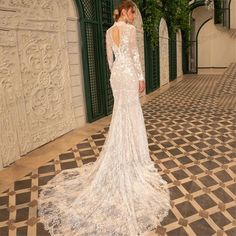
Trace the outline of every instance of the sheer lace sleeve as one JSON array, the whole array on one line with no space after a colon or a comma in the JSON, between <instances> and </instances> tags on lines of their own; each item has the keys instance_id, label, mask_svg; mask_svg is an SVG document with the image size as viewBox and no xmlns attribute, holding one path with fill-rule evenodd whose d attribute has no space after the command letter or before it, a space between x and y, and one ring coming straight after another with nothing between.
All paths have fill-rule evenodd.
<instances>
[{"instance_id":1,"label":"sheer lace sleeve","mask_svg":"<svg viewBox=\"0 0 236 236\"><path fill-rule=\"evenodd\" d=\"M132 27L131 32L130 47L131 53L133 57L134 64L136 68L136 70L138 74L138 80L144 80L142 69L140 61L139 51L138 50L137 43L136 32L136 28L134 27Z\"/></svg>"},{"instance_id":2,"label":"sheer lace sleeve","mask_svg":"<svg viewBox=\"0 0 236 236\"><path fill-rule=\"evenodd\" d=\"M109 67L110 71L111 70L113 63L113 56L112 45L111 38L108 31L106 31L106 49L107 59Z\"/></svg>"}]
</instances>

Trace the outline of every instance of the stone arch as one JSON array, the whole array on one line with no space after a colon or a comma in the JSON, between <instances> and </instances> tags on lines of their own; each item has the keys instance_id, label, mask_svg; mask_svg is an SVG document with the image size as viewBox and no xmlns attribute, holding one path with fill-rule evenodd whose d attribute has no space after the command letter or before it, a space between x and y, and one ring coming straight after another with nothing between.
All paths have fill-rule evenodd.
<instances>
[{"instance_id":1,"label":"stone arch","mask_svg":"<svg viewBox=\"0 0 236 236\"><path fill-rule=\"evenodd\" d=\"M163 17L160 22L159 30L159 34L160 52L160 86L162 86L168 83L169 83L169 39L167 23Z\"/></svg>"},{"instance_id":2,"label":"stone arch","mask_svg":"<svg viewBox=\"0 0 236 236\"><path fill-rule=\"evenodd\" d=\"M83 69L80 66L80 56L79 47L71 47L70 42L78 43L78 32L76 31L78 20L78 15L73 0L46 0L42 1L30 0L23 1L18 0L14 1L0 1L0 8L0 92L0 169L4 166L6 166L18 159L23 155L32 150L68 132L76 127L75 116L75 108L73 104L73 78L74 74L79 73ZM70 65L77 63L77 73L72 72ZM80 80L75 82L80 84Z\"/></svg>"},{"instance_id":3,"label":"stone arch","mask_svg":"<svg viewBox=\"0 0 236 236\"><path fill-rule=\"evenodd\" d=\"M181 30L178 30L176 34L176 40L177 56L177 77L181 76L182 74L183 76L182 61L182 35Z\"/></svg>"},{"instance_id":4,"label":"stone arch","mask_svg":"<svg viewBox=\"0 0 236 236\"><path fill-rule=\"evenodd\" d=\"M204 4L202 6L201 4L192 9L191 15L192 17L191 18L192 32L190 36L189 58L189 71L193 72L194 73L198 73L198 56L197 49L198 51L197 36L200 28L201 28L205 21L212 18L212 11L207 9Z\"/></svg>"},{"instance_id":5,"label":"stone arch","mask_svg":"<svg viewBox=\"0 0 236 236\"><path fill-rule=\"evenodd\" d=\"M229 33L229 31L222 27L216 27L214 23L213 19L210 19L205 22L199 30L197 35L198 49L198 63L201 73L212 73L212 68L214 73L218 69L220 74L222 72L222 68L228 67L233 61L236 61L236 52L234 47L235 43L235 39ZM224 58L224 60L221 59Z\"/></svg>"}]
</instances>

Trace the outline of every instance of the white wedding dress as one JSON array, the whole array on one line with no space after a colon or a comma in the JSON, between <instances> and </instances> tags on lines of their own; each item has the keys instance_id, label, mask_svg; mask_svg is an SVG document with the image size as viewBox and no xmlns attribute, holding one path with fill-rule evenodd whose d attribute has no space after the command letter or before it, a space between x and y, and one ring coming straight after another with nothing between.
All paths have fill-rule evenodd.
<instances>
[{"instance_id":1,"label":"white wedding dress","mask_svg":"<svg viewBox=\"0 0 236 236\"><path fill-rule=\"evenodd\" d=\"M136 41L136 30L133 25L122 22L116 22L107 31L106 36L107 56L111 73L110 81L114 98L113 112L109 130L105 142L98 158L95 162L76 168L62 171L42 187L38 201L38 211L41 221L50 234L56 236L130 236L143 235L157 226L168 213L170 206L170 199L166 181L162 179L150 158L146 132L143 115L139 98L139 80L143 80L143 78ZM117 27L120 37L120 44L118 45L113 41L111 31L113 27ZM113 52L116 56L113 62Z\"/></svg>"}]
</instances>

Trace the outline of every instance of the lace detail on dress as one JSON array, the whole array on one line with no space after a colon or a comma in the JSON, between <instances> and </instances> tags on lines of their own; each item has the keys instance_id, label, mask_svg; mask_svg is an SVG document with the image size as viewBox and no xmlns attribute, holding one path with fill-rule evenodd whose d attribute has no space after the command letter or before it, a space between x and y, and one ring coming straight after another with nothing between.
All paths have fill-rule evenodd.
<instances>
[{"instance_id":1,"label":"lace detail on dress","mask_svg":"<svg viewBox=\"0 0 236 236\"><path fill-rule=\"evenodd\" d=\"M38 203L39 215L46 228L54 236L132 236L141 235L155 228L163 219L167 215L170 208L170 201L169 192L166 181L161 178L150 157L149 153L146 130L142 111L139 99L138 86L138 79L140 75L131 55L136 55L136 62L138 57L136 53L131 53L130 44L130 38L133 26L124 23L118 25L121 30L121 42L119 48L109 45L115 55L115 60L110 60L111 72L111 77L110 81L114 98L114 103L112 117L109 130L106 139L99 156L96 162L87 164L81 167L68 170L63 170L47 183L47 185L41 187ZM108 52L108 57L112 56ZM109 37L109 28L107 34Z\"/></svg>"},{"instance_id":2,"label":"lace detail on dress","mask_svg":"<svg viewBox=\"0 0 236 236\"><path fill-rule=\"evenodd\" d=\"M130 39L131 39L130 42L130 48L133 59L134 65L136 69L138 75L138 79L140 80L144 80L144 79L141 66L139 53L138 50L137 44L136 29L135 27L132 27Z\"/></svg>"}]
</instances>

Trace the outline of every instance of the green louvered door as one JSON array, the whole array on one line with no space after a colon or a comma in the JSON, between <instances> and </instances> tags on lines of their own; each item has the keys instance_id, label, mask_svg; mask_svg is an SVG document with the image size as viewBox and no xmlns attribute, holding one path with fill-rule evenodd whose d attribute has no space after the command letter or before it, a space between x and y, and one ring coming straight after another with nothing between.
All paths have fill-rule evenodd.
<instances>
[{"instance_id":1,"label":"green louvered door","mask_svg":"<svg viewBox=\"0 0 236 236\"><path fill-rule=\"evenodd\" d=\"M188 46L189 42L188 40L188 36L185 31L182 31L182 62L183 74L185 74L189 73L189 61Z\"/></svg>"},{"instance_id":2,"label":"green louvered door","mask_svg":"<svg viewBox=\"0 0 236 236\"><path fill-rule=\"evenodd\" d=\"M177 55L176 38L176 33L171 33L169 39L169 65L170 81L175 80L177 77Z\"/></svg>"},{"instance_id":3,"label":"green louvered door","mask_svg":"<svg viewBox=\"0 0 236 236\"><path fill-rule=\"evenodd\" d=\"M155 90L160 87L160 72L159 53L159 42L155 48L152 48L150 40L150 37L149 39L145 33L145 66L146 76L145 74L146 80L146 92L147 94Z\"/></svg>"},{"instance_id":4,"label":"green louvered door","mask_svg":"<svg viewBox=\"0 0 236 236\"><path fill-rule=\"evenodd\" d=\"M104 99L102 93L103 89L103 85L101 73L101 66L100 62L101 58L101 47L99 43L100 31L98 8L98 1L94 2L93 0L81 0L83 13L80 23L81 28L82 40L83 63L84 73L84 82L86 98L87 116L88 121L90 122L99 118L104 115Z\"/></svg>"},{"instance_id":5,"label":"green louvered door","mask_svg":"<svg viewBox=\"0 0 236 236\"><path fill-rule=\"evenodd\" d=\"M110 87L109 78L110 74L109 73L106 57L105 40L105 33L107 28L111 26L112 22L113 2L109 0L93 1L95 0L80 0L80 4L77 4L83 9L80 9L80 23L82 39L83 66L84 72L84 82L86 98L87 116L88 122L92 122L111 113L113 105L113 99L112 92Z\"/></svg>"},{"instance_id":6,"label":"green louvered door","mask_svg":"<svg viewBox=\"0 0 236 236\"><path fill-rule=\"evenodd\" d=\"M111 26L113 22L112 15L113 9L113 5L112 1L108 0L104 0L102 1L101 2L101 15L102 27L103 47L103 60L104 64L103 65L104 70L103 74L104 76L105 90L105 94L104 92L106 102L105 107L106 115L110 114L112 111L114 100L112 92L110 85L109 78L110 80L110 73L107 60L106 53L106 43L105 45L106 39L105 41L106 30Z\"/></svg>"}]
</instances>

